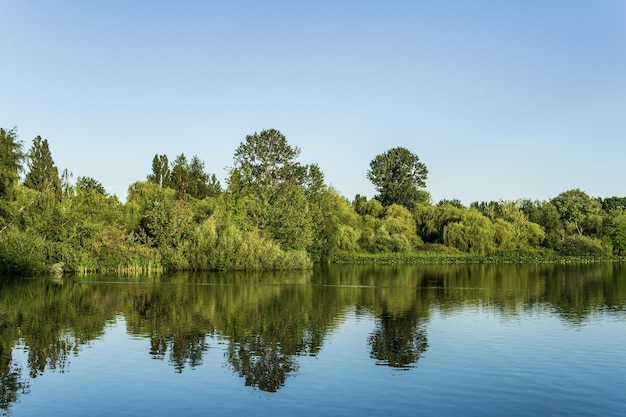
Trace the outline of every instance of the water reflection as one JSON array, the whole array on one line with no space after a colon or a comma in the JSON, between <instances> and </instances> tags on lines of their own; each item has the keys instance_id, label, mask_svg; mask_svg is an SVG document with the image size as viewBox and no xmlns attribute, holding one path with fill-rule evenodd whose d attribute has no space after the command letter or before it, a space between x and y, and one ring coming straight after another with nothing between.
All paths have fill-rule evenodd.
<instances>
[{"instance_id":1,"label":"water reflection","mask_svg":"<svg viewBox=\"0 0 626 417\"><path fill-rule=\"evenodd\" d=\"M29 381L23 377L22 369L16 364L10 362L10 356L9 359L9 363L4 363L0 364L0 415L4 415L11 405L12 404L18 401L20 395L27 394L29 393L30 385ZM7 355L1 355L3 352L0 352L1 358L5 360Z\"/></svg>"},{"instance_id":2,"label":"water reflection","mask_svg":"<svg viewBox=\"0 0 626 417\"><path fill-rule=\"evenodd\" d=\"M281 345L277 341L273 340L268 341L257 335L250 335L247 341L235 343L231 343L228 350L228 360L234 371L244 378L246 386L254 386L264 391L275 392L284 385L287 375L291 372L297 370L297 364L294 357L282 351Z\"/></svg>"},{"instance_id":3,"label":"water reflection","mask_svg":"<svg viewBox=\"0 0 626 417\"><path fill-rule=\"evenodd\" d=\"M377 364L389 366L400 369L408 369L415 366L420 357L426 350L428 345L425 327L419 318L411 315L407 316L396 316L385 312L379 317L377 327L375 331L370 337L368 341L371 348L370 354L372 358L377 360Z\"/></svg>"},{"instance_id":4,"label":"water reflection","mask_svg":"<svg viewBox=\"0 0 626 417\"><path fill-rule=\"evenodd\" d=\"M554 314L569 325L580 326L593 314L623 315L626 298L626 274L623 263L580 265L332 266L301 273L191 275L127 278L109 277L56 281L44 278L28 280L0 280L0 412L6 412L19 396L29 393L29 380L49 371L63 372L82 346L104 334L107 325L123 314L129 335L148 340L150 356L157 360L167 360L176 372L202 365L204 356L211 350L206 341L209 335L227 344L226 365L248 385L270 393L279 390L298 368L298 356L317 356L328 337L342 322L347 312L355 310L375 317L376 325L367 341L373 365L383 365L401 369L414 368L428 347L427 326L431 313L456 314L465 308L489 306L504 317L517 317L530 310ZM12 351L22 345L28 352L24 370L14 362Z\"/></svg>"}]
</instances>

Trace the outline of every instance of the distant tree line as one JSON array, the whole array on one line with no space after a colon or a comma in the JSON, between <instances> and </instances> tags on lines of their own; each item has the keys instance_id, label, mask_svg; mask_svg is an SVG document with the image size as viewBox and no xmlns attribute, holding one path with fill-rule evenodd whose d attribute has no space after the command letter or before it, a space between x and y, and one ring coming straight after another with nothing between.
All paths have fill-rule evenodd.
<instances>
[{"instance_id":1,"label":"distant tree line","mask_svg":"<svg viewBox=\"0 0 626 417\"><path fill-rule=\"evenodd\" d=\"M358 195L351 201L326 184L323 173L317 164L303 165L297 162L301 149L290 146L281 131L271 129L248 135L236 149L224 188L196 155L189 159L182 153L171 162L167 155L154 155L147 179L130 184L125 204L108 193L99 181L90 177L74 177L66 170L59 172L52 157L47 140L37 136L27 152L14 129L0 129L0 272L25 274L52 271L238 270L292 269L309 268L313 262L331 262L344 253L408 253L430 252L487 254L512 253L588 256L623 256L626 252L626 197L592 198L579 189L565 191L547 202L530 200L475 202L468 207L453 199L432 203L429 193L425 190L428 170L418 157L406 148L396 147L374 157L366 174L378 192L373 199Z\"/></svg>"}]
</instances>

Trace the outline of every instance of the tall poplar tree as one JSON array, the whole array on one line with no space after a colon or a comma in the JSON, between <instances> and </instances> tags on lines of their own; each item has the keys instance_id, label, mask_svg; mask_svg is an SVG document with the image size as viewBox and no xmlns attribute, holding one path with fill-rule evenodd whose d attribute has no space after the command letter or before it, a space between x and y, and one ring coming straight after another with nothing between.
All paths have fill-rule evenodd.
<instances>
[{"instance_id":1,"label":"tall poplar tree","mask_svg":"<svg viewBox=\"0 0 626 417\"><path fill-rule=\"evenodd\" d=\"M165 154L161 155L155 154L152 163L152 173L146 178L150 181L162 187L166 187L169 185L170 175L170 171L168 159Z\"/></svg>"},{"instance_id":2,"label":"tall poplar tree","mask_svg":"<svg viewBox=\"0 0 626 417\"><path fill-rule=\"evenodd\" d=\"M61 184L57 167L55 165L49 147L47 139L42 139L39 135L33 140L33 144L28 153L28 165L29 171L26 176L24 183L25 186L43 193L51 192L60 200L61 194Z\"/></svg>"}]
</instances>

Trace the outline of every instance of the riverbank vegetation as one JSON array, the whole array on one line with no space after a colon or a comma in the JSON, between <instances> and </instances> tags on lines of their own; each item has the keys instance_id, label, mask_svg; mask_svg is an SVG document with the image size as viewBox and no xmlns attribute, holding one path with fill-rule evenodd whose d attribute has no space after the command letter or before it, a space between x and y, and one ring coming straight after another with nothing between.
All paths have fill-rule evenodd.
<instances>
[{"instance_id":1,"label":"riverbank vegetation","mask_svg":"<svg viewBox=\"0 0 626 417\"><path fill-rule=\"evenodd\" d=\"M433 202L425 188L428 170L415 154L404 148L397 147L374 157L366 174L380 194L370 199L358 194L350 200L326 184L322 170L316 164L302 165L297 161L301 149L289 145L286 138L275 128L248 135L236 150L224 187L197 156L177 155L172 162L163 155L146 156L146 179L130 183L125 203L108 193L101 183L92 177L74 177L68 170L58 171L46 140L38 136L27 151L14 130L0 129L0 273L9 274L112 271L135 272L190 270L261 270L306 269L316 262L424 262L527 261L562 259L602 259L626 256L626 197L591 197L579 189L568 190L547 201L530 200L475 202L468 207L453 199Z\"/></svg>"}]
</instances>

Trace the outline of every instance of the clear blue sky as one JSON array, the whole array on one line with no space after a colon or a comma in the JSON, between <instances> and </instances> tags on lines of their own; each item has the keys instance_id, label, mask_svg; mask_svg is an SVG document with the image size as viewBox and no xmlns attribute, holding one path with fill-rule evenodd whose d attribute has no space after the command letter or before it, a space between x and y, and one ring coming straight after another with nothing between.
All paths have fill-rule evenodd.
<instances>
[{"instance_id":1,"label":"clear blue sky","mask_svg":"<svg viewBox=\"0 0 626 417\"><path fill-rule=\"evenodd\" d=\"M279 129L293 146L301 147L300 163L318 163L329 183L350 200L358 193L372 198L376 192L366 176L370 161L378 154L400 145L417 154L429 169L427 188L434 200L457 198L464 202L527 198L547 200L571 188L580 188L595 197L626 196L626 0L414 1L81 1L3 0L0 5L2 63L0 67L0 128L16 127L27 150L37 134L48 139L56 165L78 176L91 176L123 200L130 183L147 178L154 154L198 156L225 186L226 167L232 166L234 151L247 134L271 128Z\"/></svg>"}]
</instances>

